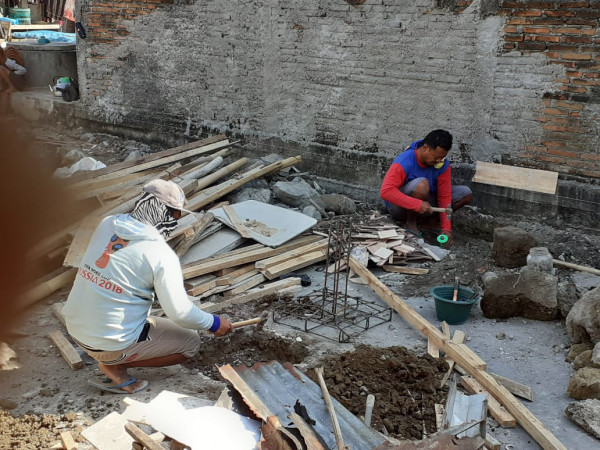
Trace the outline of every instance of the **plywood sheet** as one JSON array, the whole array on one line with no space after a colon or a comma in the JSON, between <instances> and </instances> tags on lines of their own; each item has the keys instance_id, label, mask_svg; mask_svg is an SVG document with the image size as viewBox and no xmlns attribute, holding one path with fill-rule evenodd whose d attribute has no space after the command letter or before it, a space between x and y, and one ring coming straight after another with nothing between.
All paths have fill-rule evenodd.
<instances>
[{"instance_id":1,"label":"plywood sheet","mask_svg":"<svg viewBox=\"0 0 600 450\"><path fill-rule=\"evenodd\" d=\"M500 186L526 190L555 195L557 187L558 173L549 171L496 164L478 161L476 171L473 182Z\"/></svg>"},{"instance_id":2,"label":"plywood sheet","mask_svg":"<svg viewBox=\"0 0 600 450\"><path fill-rule=\"evenodd\" d=\"M235 212L240 221L246 229L249 236L256 241L264 245L271 247L277 247L292 239L315 225L317 220L299 212L261 202L253 200L243 201L230 206ZM216 219L222 222L226 225L236 230L236 228L223 208L219 208L212 211Z\"/></svg>"}]
</instances>

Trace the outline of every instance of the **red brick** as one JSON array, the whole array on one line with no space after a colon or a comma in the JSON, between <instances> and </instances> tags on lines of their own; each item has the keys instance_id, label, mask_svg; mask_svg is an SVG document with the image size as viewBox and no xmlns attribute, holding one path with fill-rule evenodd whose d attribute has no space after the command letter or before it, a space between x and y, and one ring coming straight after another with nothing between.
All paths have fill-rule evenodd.
<instances>
[{"instance_id":1,"label":"red brick","mask_svg":"<svg viewBox=\"0 0 600 450\"><path fill-rule=\"evenodd\" d=\"M595 35L596 31L595 29L582 29L581 32L581 34L586 35L591 35L589 36Z\"/></svg>"},{"instance_id":2,"label":"red brick","mask_svg":"<svg viewBox=\"0 0 600 450\"><path fill-rule=\"evenodd\" d=\"M504 28L504 32L507 33L518 33L519 31L520 30L516 27L512 26L505 26Z\"/></svg>"},{"instance_id":3,"label":"red brick","mask_svg":"<svg viewBox=\"0 0 600 450\"><path fill-rule=\"evenodd\" d=\"M581 170L580 175L588 177L596 178L600 178L600 172L598 171L582 171Z\"/></svg>"},{"instance_id":4,"label":"red brick","mask_svg":"<svg viewBox=\"0 0 600 450\"><path fill-rule=\"evenodd\" d=\"M514 44L505 43L503 46L504 49L507 50L511 50L515 48L517 46Z\"/></svg>"},{"instance_id":5,"label":"red brick","mask_svg":"<svg viewBox=\"0 0 600 450\"><path fill-rule=\"evenodd\" d=\"M556 157L546 156L541 155L535 158L535 159L539 161L543 161L555 163L559 164L564 162L565 161Z\"/></svg>"},{"instance_id":6,"label":"red brick","mask_svg":"<svg viewBox=\"0 0 600 450\"><path fill-rule=\"evenodd\" d=\"M575 12L568 10L546 10L545 12L546 16L551 17L561 17L574 16Z\"/></svg>"},{"instance_id":7,"label":"red brick","mask_svg":"<svg viewBox=\"0 0 600 450\"><path fill-rule=\"evenodd\" d=\"M520 42L524 40L523 35L505 35L504 40L508 42Z\"/></svg>"},{"instance_id":8,"label":"red brick","mask_svg":"<svg viewBox=\"0 0 600 450\"><path fill-rule=\"evenodd\" d=\"M573 117L580 117L580 113L578 112L571 112L570 116Z\"/></svg>"},{"instance_id":9,"label":"red brick","mask_svg":"<svg viewBox=\"0 0 600 450\"><path fill-rule=\"evenodd\" d=\"M564 148L566 145L566 143L561 141L542 141L541 144L547 147L555 147Z\"/></svg>"},{"instance_id":10,"label":"red brick","mask_svg":"<svg viewBox=\"0 0 600 450\"><path fill-rule=\"evenodd\" d=\"M551 42L556 43L560 41L560 37L556 36L532 36L533 40L537 41L546 42Z\"/></svg>"},{"instance_id":11,"label":"red brick","mask_svg":"<svg viewBox=\"0 0 600 450\"><path fill-rule=\"evenodd\" d=\"M555 51L576 52L578 49L578 45L574 44L555 44L551 43L549 44L548 45L548 49L554 51Z\"/></svg>"},{"instance_id":12,"label":"red brick","mask_svg":"<svg viewBox=\"0 0 600 450\"><path fill-rule=\"evenodd\" d=\"M521 9L526 7L527 5L522 2L513 2L507 1L502 3L502 8L512 8Z\"/></svg>"},{"instance_id":13,"label":"red brick","mask_svg":"<svg viewBox=\"0 0 600 450\"><path fill-rule=\"evenodd\" d=\"M596 27L598 23L597 24L597 20L593 19L571 18L564 20L564 24L570 26L579 26Z\"/></svg>"},{"instance_id":14,"label":"red brick","mask_svg":"<svg viewBox=\"0 0 600 450\"><path fill-rule=\"evenodd\" d=\"M529 9L550 9L555 7L555 3L553 2L527 2L525 6Z\"/></svg>"},{"instance_id":15,"label":"red brick","mask_svg":"<svg viewBox=\"0 0 600 450\"><path fill-rule=\"evenodd\" d=\"M579 156L583 159L585 159L595 161L600 161L600 155L590 154L583 153Z\"/></svg>"},{"instance_id":16,"label":"red brick","mask_svg":"<svg viewBox=\"0 0 600 450\"><path fill-rule=\"evenodd\" d=\"M551 32L550 28L542 27L523 27L523 31L524 33L537 34L547 34Z\"/></svg>"},{"instance_id":17,"label":"red brick","mask_svg":"<svg viewBox=\"0 0 600 450\"><path fill-rule=\"evenodd\" d=\"M578 153L560 150L548 149L548 153L552 155L565 157L568 158L574 158L578 156Z\"/></svg>"},{"instance_id":18,"label":"red brick","mask_svg":"<svg viewBox=\"0 0 600 450\"><path fill-rule=\"evenodd\" d=\"M548 52L545 54L547 58L552 59L558 59L559 55L558 52ZM559 62L557 63L561 63L563 62Z\"/></svg>"},{"instance_id":19,"label":"red brick","mask_svg":"<svg viewBox=\"0 0 600 450\"><path fill-rule=\"evenodd\" d=\"M553 125L543 125L542 128L545 129L549 131L562 132L566 132L567 130L567 128L563 126Z\"/></svg>"},{"instance_id":20,"label":"red brick","mask_svg":"<svg viewBox=\"0 0 600 450\"><path fill-rule=\"evenodd\" d=\"M541 113L551 115L567 115L567 111L555 108L545 108L541 110Z\"/></svg>"},{"instance_id":21,"label":"red brick","mask_svg":"<svg viewBox=\"0 0 600 450\"><path fill-rule=\"evenodd\" d=\"M583 76L583 72L579 71L567 71L566 75L569 77L575 77L579 78Z\"/></svg>"},{"instance_id":22,"label":"red brick","mask_svg":"<svg viewBox=\"0 0 600 450\"><path fill-rule=\"evenodd\" d=\"M591 55L587 54L569 53L561 53L560 56L563 60L582 60L587 61L591 60Z\"/></svg>"},{"instance_id":23,"label":"red brick","mask_svg":"<svg viewBox=\"0 0 600 450\"><path fill-rule=\"evenodd\" d=\"M527 145L523 147L527 150L528 150L539 153L547 153L548 149L546 147L542 146L539 146Z\"/></svg>"},{"instance_id":24,"label":"red brick","mask_svg":"<svg viewBox=\"0 0 600 450\"><path fill-rule=\"evenodd\" d=\"M523 25L530 24L532 23L531 19L513 19L515 18L508 20L507 23L509 25Z\"/></svg>"},{"instance_id":25,"label":"red brick","mask_svg":"<svg viewBox=\"0 0 600 450\"><path fill-rule=\"evenodd\" d=\"M576 28L571 28L565 27L563 28L556 28L552 31L555 33L562 34L566 34L579 35L581 31L580 29Z\"/></svg>"},{"instance_id":26,"label":"red brick","mask_svg":"<svg viewBox=\"0 0 600 450\"><path fill-rule=\"evenodd\" d=\"M592 43L592 38L589 36L563 36L560 38L561 42L570 43L582 43L587 44Z\"/></svg>"},{"instance_id":27,"label":"red brick","mask_svg":"<svg viewBox=\"0 0 600 450\"><path fill-rule=\"evenodd\" d=\"M584 106L579 103L570 102L566 101L556 101L555 106L558 107L565 109L572 110L582 110Z\"/></svg>"},{"instance_id":28,"label":"red brick","mask_svg":"<svg viewBox=\"0 0 600 450\"><path fill-rule=\"evenodd\" d=\"M542 11L540 10L526 10L522 11L515 11L514 14L515 17L538 17L542 16Z\"/></svg>"},{"instance_id":29,"label":"red brick","mask_svg":"<svg viewBox=\"0 0 600 450\"><path fill-rule=\"evenodd\" d=\"M520 50L541 51L547 50L546 49L546 44L544 43L538 42L540 43L534 42L521 42L523 43L519 43L518 48Z\"/></svg>"},{"instance_id":30,"label":"red brick","mask_svg":"<svg viewBox=\"0 0 600 450\"><path fill-rule=\"evenodd\" d=\"M598 73L585 73L584 76L586 78L600 78L600 74Z\"/></svg>"},{"instance_id":31,"label":"red brick","mask_svg":"<svg viewBox=\"0 0 600 450\"><path fill-rule=\"evenodd\" d=\"M583 9L582 9L575 11L575 16L577 17L592 18L596 18L600 17L600 13L598 11L587 8Z\"/></svg>"},{"instance_id":32,"label":"red brick","mask_svg":"<svg viewBox=\"0 0 600 450\"><path fill-rule=\"evenodd\" d=\"M568 86L569 85L565 86L560 86L559 89L566 92L577 93L584 93L588 90L582 87Z\"/></svg>"},{"instance_id":33,"label":"red brick","mask_svg":"<svg viewBox=\"0 0 600 450\"><path fill-rule=\"evenodd\" d=\"M570 9L577 8L585 8L589 7L589 2L565 2L567 3L563 3L559 4L559 8L572 8Z\"/></svg>"}]
</instances>

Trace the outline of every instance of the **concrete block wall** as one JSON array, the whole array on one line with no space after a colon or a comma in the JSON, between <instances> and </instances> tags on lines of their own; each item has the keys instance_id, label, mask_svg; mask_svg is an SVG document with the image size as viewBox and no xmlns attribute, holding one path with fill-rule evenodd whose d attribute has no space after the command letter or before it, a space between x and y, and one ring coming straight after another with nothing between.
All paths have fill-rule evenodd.
<instances>
[{"instance_id":1,"label":"concrete block wall","mask_svg":"<svg viewBox=\"0 0 600 450\"><path fill-rule=\"evenodd\" d=\"M600 178L598 143L596 87L597 78L598 2L500 2L492 0L306 0L298 3L285 0L134 0L130 1L82 0L77 7L89 38L78 41L78 64L83 106L90 119L188 139L219 131L242 137L248 150L259 153L303 154L306 168L325 178L334 178L359 190L376 190L392 158L404 147L436 127L449 129L456 137L451 159L468 165L480 160L545 168L569 175Z\"/></svg>"}]
</instances>

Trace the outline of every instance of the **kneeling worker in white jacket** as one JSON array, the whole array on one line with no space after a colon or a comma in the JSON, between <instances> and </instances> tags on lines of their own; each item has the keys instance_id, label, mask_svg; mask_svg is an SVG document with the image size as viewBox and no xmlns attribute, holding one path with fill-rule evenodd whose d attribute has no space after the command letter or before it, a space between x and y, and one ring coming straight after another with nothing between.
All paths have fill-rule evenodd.
<instances>
[{"instance_id":1,"label":"kneeling worker in white jacket","mask_svg":"<svg viewBox=\"0 0 600 450\"><path fill-rule=\"evenodd\" d=\"M204 312L192 303L185 292L179 258L164 240L175 228L184 206L185 196L180 187L173 182L156 179L144 186L142 195L131 213L106 217L98 226L83 257L75 282L63 311L69 333L82 349L98 362L99 369L111 380L89 380L90 384L101 389L118 393L136 393L148 387L148 381L138 380L128 374L128 367L160 367L181 363L194 356L200 348L200 338L196 330L208 330L219 337L232 331L231 323L226 319ZM148 317L156 295L168 318Z\"/></svg>"}]
</instances>

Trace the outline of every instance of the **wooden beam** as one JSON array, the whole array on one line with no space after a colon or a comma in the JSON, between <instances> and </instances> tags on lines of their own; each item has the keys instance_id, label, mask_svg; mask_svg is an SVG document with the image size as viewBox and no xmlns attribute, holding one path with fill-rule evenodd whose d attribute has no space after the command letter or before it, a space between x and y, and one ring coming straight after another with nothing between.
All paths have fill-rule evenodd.
<instances>
[{"instance_id":1,"label":"wooden beam","mask_svg":"<svg viewBox=\"0 0 600 450\"><path fill-rule=\"evenodd\" d=\"M384 265L383 268L386 272L405 274L416 275L423 275L429 273L429 269L425 268L420 268L400 266L388 265Z\"/></svg>"},{"instance_id":2,"label":"wooden beam","mask_svg":"<svg viewBox=\"0 0 600 450\"><path fill-rule=\"evenodd\" d=\"M461 383L470 394L484 394L488 395L488 410L491 416L498 422L501 427L516 427L516 420L493 396L489 395L489 392L482 387L473 377L463 376L461 379Z\"/></svg>"},{"instance_id":3,"label":"wooden beam","mask_svg":"<svg viewBox=\"0 0 600 450\"><path fill-rule=\"evenodd\" d=\"M48 336L54 343L57 347L59 351L72 370L78 370L84 367L83 361L75 349L71 344L59 330L51 332Z\"/></svg>"},{"instance_id":4,"label":"wooden beam","mask_svg":"<svg viewBox=\"0 0 600 450\"><path fill-rule=\"evenodd\" d=\"M214 214L208 212L199 217L196 222L192 224L191 228L187 229L183 234L183 239L175 246L174 250L177 256L180 258L184 255L191 246L196 242L196 238L201 234L214 219Z\"/></svg>"},{"instance_id":5,"label":"wooden beam","mask_svg":"<svg viewBox=\"0 0 600 450\"><path fill-rule=\"evenodd\" d=\"M476 172L473 178L473 182L526 190L555 195L556 193L558 177L558 173L549 171L498 164L477 161L476 168Z\"/></svg>"},{"instance_id":6,"label":"wooden beam","mask_svg":"<svg viewBox=\"0 0 600 450\"><path fill-rule=\"evenodd\" d=\"M492 373L490 373L491 376L513 394L530 401L534 400L532 391L530 387L526 385L517 382L508 378Z\"/></svg>"},{"instance_id":7,"label":"wooden beam","mask_svg":"<svg viewBox=\"0 0 600 450\"><path fill-rule=\"evenodd\" d=\"M256 261L255 266L258 269L265 269L271 266L277 265L290 260L294 259L311 252L326 249L329 241L325 239L305 245L284 253L268 258Z\"/></svg>"},{"instance_id":8,"label":"wooden beam","mask_svg":"<svg viewBox=\"0 0 600 450\"><path fill-rule=\"evenodd\" d=\"M78 269L61 267L44 280L28 291L24 293L22 297L20 297L19 302L21 309L27 309L46 297L60 289L71 284L75 278Z\"/></svg>"},{"instance_id":9,"label":"wooden beam","mask_svg":"<svg viewBox=\"0 0 600 450\"><path fill-rule=\"evenodd\" d=\"M600 270L593 268L588 267L555 259L553 259L553 265L581 271L591 273L596 275L600 275Z\"/></svg>"},{"instance_id":10,"label":"wooden beam","mask_svg":"<svg viewBox=\"0 0 600 450\"><path fill-rule=\"evenodd\" d=\"M305 267L324 260L327 258L327 251L319 250L301 256L292 260L286 261L274 266L270 266L266 269L262 270L263 274L270 280L274 279L280 276Z\"/></svg>"},{"instance_id":11,"label":"wooden beam","mask_svg":"<svg viewBox=\"0 0 600 450\"><path fill-rule=\"evenodd\" d=\"M255 246L241 249L221 255L217 255L185 266L182 268L184 279L187 279L222 269L243 265L284 253L316 240L318 236L300 236L276 248L271 248L258 244Z\"/></svg>"},{"instance_id":12,"label":"wooden beam","mask_svg":"<svg viewBox=\"0 0 600 450\"><path fill-rule=\"evenodd\" d=\"M126 432L133 438L135 442L142 444L147 450L164 450L162 446L158 443L153 440L143 431L131 422L128 422L124 427Z\"/></svg>"},{"instance_id":13,"label":"wooden beam","mask_svg":"<svg viewBox=\"0 0 600 450\"><path fill-rule=\"evenodd\" d=\"M70 431L64 431L60 432L60 437L62 445L63 450L77 450L78 446L76 442L74 440L72 436Z\"/></svg>"},{"instance_id":14,"label":"wooden beam","mask_svg":"<svg viewBox=\"0 0 600 450\"><path fill-rule=\"evenodd\" d=\"M88 173L74 174L69 180L72 184L77 185L77 182L81 182L90 179L97 181L113 178L131 173L138 172L151 168L172 163L179 160L229 146L231 145L224 134L220 134L206 139L186 144L166 150L119 163Z\"/></svg>"},{"instance_id":15,"label":"wooden beam","mask_svg":"<svg viewBox=\"0 0 600 450\"><path fill-rule=\"evenodd\" d=\"M411 308L395 294L367 269L360 264L357 260L350 257L350 267L360 276L364 279L377 294L415 328L429 338L433 339L436 345L459 364L508 410L523 427L536 441L544 450L567 450L565 446L525 407L505 388L498 383L493 377L483 370L472 367L471 360L462 353L463 349L451 342L436 328Z\"/></svg>"},{"instance_id":16,"label":"wooden beam","mask_svg":"<svg viewBox=\"0 0 600 450\"><path fill-rule=\"evenodd\" d=\"M199 307L206 312L213 313L221 310L232 305L245 303L251 301L263 298L270 295L276 294L288 289L301 286L301 278L291 277L258 287L250 290L241 295L232 297L224 301L210 305L200 305Z\"/></svg>"},{"instance_id":17,"label":"wooden beam","mask_svg":"<svg viewBox=\"0 0 600 450\"><path fill-rule=\"evenodd\" d=\"M453 370L455 365L455 361L450 357L446 357L446 361L448 362L449 368L442 380L440 384L440 390L445 385ZM465 333L460 330L456 330L452 339L452 342L459 344L463 343L465 338ZM450 332L449 327L447 323L443 321L442 328L445 323L448 328L448 335L444 329L445 336L449 338Z\"/></svg>"}]
</instances>

